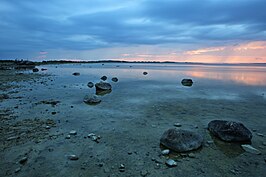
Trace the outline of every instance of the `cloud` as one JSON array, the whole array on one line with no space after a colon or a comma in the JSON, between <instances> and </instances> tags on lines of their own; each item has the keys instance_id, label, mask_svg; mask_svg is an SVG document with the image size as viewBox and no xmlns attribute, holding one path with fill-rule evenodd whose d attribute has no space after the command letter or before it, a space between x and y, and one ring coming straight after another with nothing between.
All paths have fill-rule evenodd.
<instances>
[{"instance_id":1,"label":"cloud","mask_svg":"<svg viewBox=\"0 0 266 177\"><path fill-rule=\"evenodd\" d=\"M99 0L95 1L79 0L59 0L55 1L51 0L42 1L28 0L0 0L0 58L19 56L25 56L30 57L34 56L37 51L46 50L56 50L81 51L121 47L144 46L168 46L186 51L193 51L199 54L211 52L220 52L213 50L220 46L245 43L253 41L266 41L266 5L265 0L236 0L232 1L228 0L167 0L163 1L159 0L136 0L132 1L116 0ZM201 48L206 51L198 51L194 48Z\"/></svg>"}]
</instances>

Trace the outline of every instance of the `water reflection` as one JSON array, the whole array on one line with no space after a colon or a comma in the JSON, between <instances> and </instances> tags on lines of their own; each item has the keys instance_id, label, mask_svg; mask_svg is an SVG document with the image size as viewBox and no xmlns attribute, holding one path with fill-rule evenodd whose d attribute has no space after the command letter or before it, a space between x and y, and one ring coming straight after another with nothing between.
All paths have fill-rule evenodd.
<instances>
[{"instance_id":1,"label":"water reflection","mask_svg":"<svg viewBox=\"0 0 266 177\"><path fill-rule=\"evenodd\" d=\"M234 82L240 84L255 86L265 86L266 84L266 68L260 68L252 67L244 68L234 67L230 66L229 68L225 67L217 68L193 68L191 72L190 70L187 74L192 77L210 79L217 80Z\"/></svg>"}]
</instances>

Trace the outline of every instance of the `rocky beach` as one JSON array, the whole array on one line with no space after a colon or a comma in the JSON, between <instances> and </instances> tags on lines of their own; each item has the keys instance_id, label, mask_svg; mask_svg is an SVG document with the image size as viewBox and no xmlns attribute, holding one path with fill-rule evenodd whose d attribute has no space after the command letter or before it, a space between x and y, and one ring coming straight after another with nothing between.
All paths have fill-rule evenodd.
<instances>
[{"instance_id":1,"label":"rocky beach","mask_svg":"<svg viewBox=\"0 0 266 177\"><path fill-rule=\"evenodd\" d=\"M242 72L246 68L226 66L216 66L215 71L209 66L197 66L170 64L119 64L115 63L73 64L49 64L36 66L31 63L22 63L18 64L1 62L0 71L0 176L37 177L59 176L102 177L149 176L153 177L172 176L185 176L224 177L237 176L241 177L262 176L266 173L266 96L266 88L265 67L261 67L258 73L254 72L259 68L248 68L250 75L243 76ZM250 82L254 75L260 79L255 82ZM239 74L245 79L240 80Z\"/></svg>"}]
</instances>

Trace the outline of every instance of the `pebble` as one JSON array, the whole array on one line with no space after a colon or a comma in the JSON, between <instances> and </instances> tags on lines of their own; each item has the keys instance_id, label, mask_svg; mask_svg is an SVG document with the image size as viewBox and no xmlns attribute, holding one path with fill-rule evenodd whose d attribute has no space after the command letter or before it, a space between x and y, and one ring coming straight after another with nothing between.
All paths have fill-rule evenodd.
<instances>
[{"instance_id":1,"label":"pebble","mask_svg":"<svg viewBox=\"0 0 266 177\"><path fill-rule=\"evenodd\" d=\"M93 136L97 136L93 133L89 133L88 136L90 138Z\"/></svg>"},{"instance_id":2,"label":"pebble","mask_svg":"<svg viewBox=\"0 0 266 177\"><path fill-rule=\"evenodd\" d=\"M120 164L119 169L120 172L125 172L125 165L124 164Z\"/></svg>"},{"instance_id":3,"label":"pebble","mask_svg":"<svg viewBox=\"0 0 266 177\"><path fill-rule=\"evenodd\" d=\"M17 136L14 136L7 138L7 141L10 141L15 139L19 139L21 137Z\"/></svg>"},{"instance_id":4,"label":"pebble","mask_svg":"<svg viewBox=\"0 0 266 177\"><path fill-rule=\"evenodd\" d=\"M173 167L177 166L177 162L172 159L169 159L165 162L168 167Z\"/></svg>"},{"instance_id":5,"label":"pebble","mask_svg":"<svg viewBox=\"0 0 266 177\"><path fill-rule=\"evenodd\" d=\"M174 126L177 127L181 127L182 126L181 123L174 123Z\"/></svg>"},{"instance_id":6,"label":"pebble","mask_svg":"<svg viewBox=\"0 0 266 177\"><path fill-rule=\"evenodd\" d=\"M72 137L69 135L68 135L64 138L69 139Z\"/></svg>"},{"instance_id":7,"label":"pebble","mask_svg":"<svg viewBox=\"0 0 266 177\"><path fill-rule=\"evenodd\" d=\"M258 155L262 153L257 149L251 146L252 145L245 144L240 146L245 150L245 151L253 154L257 154Z\"/></svg>"},{"instance_id":8,"label":"pebble","mask_svg":"<svg viewBox=\"0 0 266 177\"><path fill-rule=\"evenodd\" d=\"M19 167L15 169L15 173L19 173L17 172L21 171L21 168Z\"/></svg>"},{"instance_id":9,"label":"pebble","mask_svg":"<svg viewBox=\"0 0 266 177\"><path fill-rule=\"evenodd\" d=\"M19 162L21 164L25 164L28 159L27 157L24 157L20 159Z\"/></svg>"},{"instance_id":10,"label":"pebble","mask_svg":"<svg viewBox=\"0 0 266 177\"><path fill-rule=\"evenodd\" d=\"M50 129L52 127L48 126L45 126L46 129Z\"/></svg>"},{"instance_id":11,"label":"pebble","mask_svg":"<svg viewBox=\"0 0 266 177\"><path fill-rule=\"evenodd\" d=\"M164 155L168 155L170 152L170 150L168 149L166 149L160 152L162 153L160 154Z\"/></svg>"},{"instance_id":12,"label":"pebble","mask_svg":"<svg viewBox=\"0 0 266 177\"><path fill-rule=\"evenodd\" d=\"M80 158L78 156L74 155L69 155L68 158L70 160L78 160Z\"/></svg>"},{"instance_id":13,"label":"pebble","mask_svg":"<svg viewBox=\"0 0 266 177\"><path fill-rule=\"evenodd\" d=\"M69 135L76 135L77 133L77 131L73 130L72 129L69 133Z\"/></svg>"},{"instance_id":14,"label":"pebble","mask_svg":"<svg viewBox=\"0 0 266 177\"><path fill-rule=\"evenodd\" d=\"M260 133L255 133L259 136L264 137L264 134Z\"/></svg>"}]
</instances>

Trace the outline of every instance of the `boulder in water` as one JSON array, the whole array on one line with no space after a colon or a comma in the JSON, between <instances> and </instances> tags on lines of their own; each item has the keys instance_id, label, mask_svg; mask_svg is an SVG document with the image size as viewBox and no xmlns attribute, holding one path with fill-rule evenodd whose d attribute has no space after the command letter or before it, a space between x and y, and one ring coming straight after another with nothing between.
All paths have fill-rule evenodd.
<instances>
[{"instance_id":1,"label":"boulder in water","mask_svg":"<svg viewBox=\"0 0 266 177\"><path fill-rule=\"evenodd\" d=\"M40 70L37 68L33 68L32 71L34 72L38 72Z\"/></svg>"},{"instance_id":2,"label":"boulder in water","mask_svg":"<svg viewBox=\"0 0 266 177\"><path fill-rule=\"evenodd\" d=\"M112 89L112 87L110 83L104 82L101 81L101 82L95 84L96 90L96 91L99 90L101 91L110 90Z\"/></svg>"},{"instance_id":3,"label":"boulder in water","mask_svg":"<svg viewBox=\"0 0 266 177\"><path fill-rule=\"evenodd\" d=\"M189 87L193 85L193 83L192 79L183 79L181 82L183 86L189 86Z\"/></svg>"},{"instance_id":4,"label":"boulder in water","mask_svg":"<svg viewBox=\"0 0 266 177\"><path fill-rule=\"evenodd\" d=\"M172 128L164 132L160 140L160 143L168 148L177 152L185 152L197 149L202 146L203 141L203 137L199 134L188 130L185 130Z\"/></svg>"},{"instance_id":5,"label":"boulder in water","mask_svg":"<svg viewBox=\"0 0 266 177\"><path fill-rule=\"evenodd\" d=\"M230 142L234 142L249 141L252 139L252 134L242 123L230 121L220 120L214 120L210 122L209 121L208 127L209 131L215 136L219 138L224 141Z\"/></svg>"}]
</instances>

